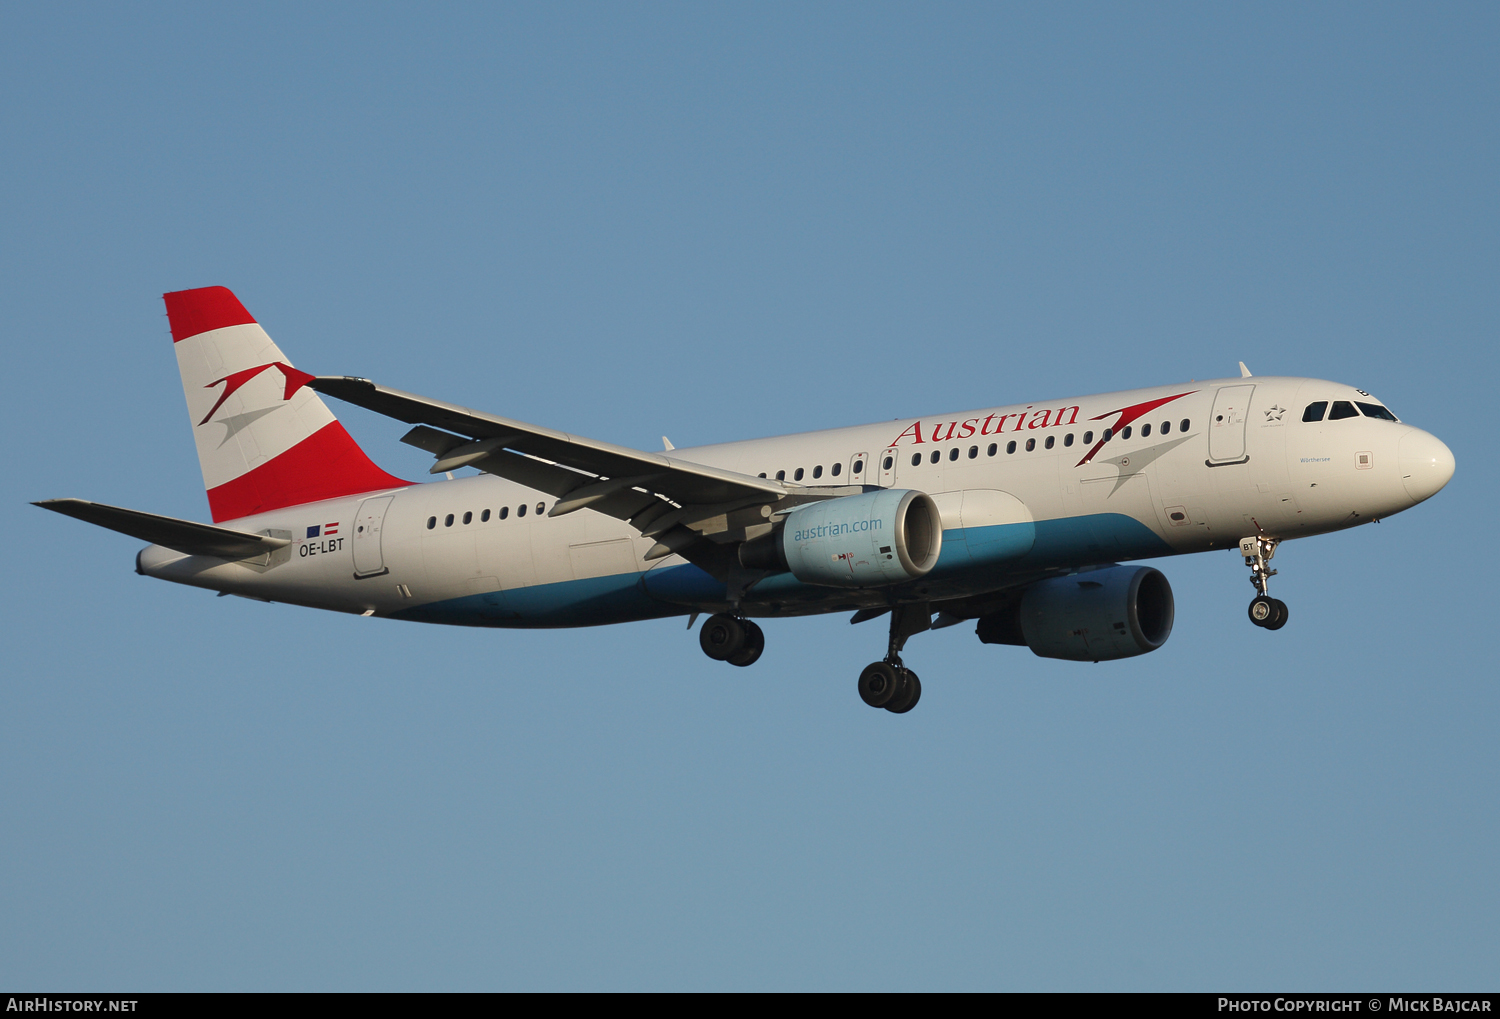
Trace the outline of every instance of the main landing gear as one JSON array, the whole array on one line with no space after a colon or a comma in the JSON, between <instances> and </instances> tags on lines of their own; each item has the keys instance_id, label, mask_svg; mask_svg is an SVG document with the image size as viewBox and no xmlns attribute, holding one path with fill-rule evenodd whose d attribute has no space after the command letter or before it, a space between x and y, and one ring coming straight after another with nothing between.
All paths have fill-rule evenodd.
<instances>
[{"instance_id":1,"label":"main landing gear","mask_svg":"<svg viewBox=\"0 0 1500 1019\"><path fill-rule=\"evenodd\" d=\"M900 652L911 635L931 628L931 609L925 604L894 607L891 612L888 653L884 660L870 664L861 673L858 682L858 692L864 702L873 708L883 708L895 714L906 713L915 707L921 696L921 683L916 673L905 667L900 658Z\"/></svg>"},{"instance_id":2,"label":"main landing gear","mask_svg":"<svg viewBox=\"0 0 1500 1019\"><path fill-rule=\"evenodd\" d=\"M749 619L725 613L712 615L700 629L700 646L708 657L717 661L726 661L732 665L743 667L753 664L762 655L765 645L764 634L759 626Z\"/></svg>"},{"instance_id":3,"label":"main landing gear","mask_svg":"<svg viewBox=\"0 0 1500 1019\"><path fill-rule=\"evenodd\" d=\"M921 696L921 682L916 673L905 667L900 658L900 652L910 635L931 628L931 614L928 605L899 606L892 610L888 653L885 659L867 666L859 677L858 692L866 704L898 714L906 713L915 707ZM759 626L749 619L729 613L718 613L706 620L700 630L700 647L709 658L742 667L751 665L761 657L765 644L764 635Z\"/></svg>"},{"instance_id":4,"label":"main landing gear","mask_svg":"<svg viewBox=\"0 0 1500 1019\"><path fill-rule=\"evenodd\" d=\"M1285 603L1280 600L1269 597L1267 593L1268 579L1278 573L1267 565L1274 555L1280 540L1262 535L1241 539L1240 551L1251 571L1250 581L1257 591L1257 595L1249 605L1248 613L1251 623L1270 630L1280 629L1288 620L1289 611Z\"/></svg>"}]
</instances>

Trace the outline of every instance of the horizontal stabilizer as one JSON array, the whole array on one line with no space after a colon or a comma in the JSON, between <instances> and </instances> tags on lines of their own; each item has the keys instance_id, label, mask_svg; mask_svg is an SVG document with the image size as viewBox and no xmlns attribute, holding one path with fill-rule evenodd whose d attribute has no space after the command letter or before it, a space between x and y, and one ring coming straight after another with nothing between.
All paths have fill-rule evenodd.
<instances>
[{"instance_id":1,"label":"horizontal stabilizer","mask_svg":"<svg viewBox=\"0 0 1500 1019\"><path fill-rule=\"evenodd\" d=\"M77 499L55 499L33 503L40 507L190 555L205 555L236 561L262 555L290 544L289 539L266 536Z\"/></svg>"}]
</instances>

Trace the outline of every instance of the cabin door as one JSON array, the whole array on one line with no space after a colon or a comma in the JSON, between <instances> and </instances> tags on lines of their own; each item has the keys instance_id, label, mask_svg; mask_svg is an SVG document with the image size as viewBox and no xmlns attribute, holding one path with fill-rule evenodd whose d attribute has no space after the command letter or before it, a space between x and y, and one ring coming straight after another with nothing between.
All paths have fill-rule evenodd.
<instances>
[{"instance_id":1,"label":"cabin door","mask_svg":"<svg viewBox=\"0 0 1500 1019\"><path fill-rule=\"evenodd\" d=\"M1254 385L1223 386L1217 392L1209 425L1209 462L1214 465L1243 462L1247 459L1245 454L1247 414Z\"/></svg>"},{"instance_id":2,"label":"cabin door","mask_svg":"<svg viewBox=\"0 0 1500 1019\"><path fill-rule=\"evenodd\" d=\"M364 500L359 506L351 540L356 577L378 576L387 572L383 562L381 543L384 516L394 496L384 496Z\"/></svg>"}]
</instances>

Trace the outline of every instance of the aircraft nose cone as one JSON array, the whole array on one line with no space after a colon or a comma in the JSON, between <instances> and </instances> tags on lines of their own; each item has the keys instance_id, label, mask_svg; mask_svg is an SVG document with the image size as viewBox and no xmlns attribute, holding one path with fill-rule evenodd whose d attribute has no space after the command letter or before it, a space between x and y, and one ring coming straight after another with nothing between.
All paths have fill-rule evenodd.
<instances>
[{"instance_id":1,"label":"aircraft nose cone","mask_svg":"<svg viewBox=\"0 0 1500 1019\"><path fill-rule=\"evenodd\" d=\"M1426 500L1443 488L1454 475L1456 464L1452 452L1441 440L1424 431L1413 429L1401 438L1398 448L1398 459L1405 489L1415 504Z\"/></svg>"}]
</instances>

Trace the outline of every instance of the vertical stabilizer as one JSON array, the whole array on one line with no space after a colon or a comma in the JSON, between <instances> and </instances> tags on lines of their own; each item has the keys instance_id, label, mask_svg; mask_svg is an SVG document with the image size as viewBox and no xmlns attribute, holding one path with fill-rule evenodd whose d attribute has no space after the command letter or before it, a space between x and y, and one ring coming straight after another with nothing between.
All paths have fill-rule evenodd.
<instances>
[{"instance_id":1,"label":"vertical stabilizer","mask_svg":"<svg viewBox=\"0 0 1500 1019\"><path fill-rule=\"evenodd\" d=\"M171 331L213 520L219 522L278 508L410 484L378 468L357 445L314 391L304 385L312 376L295 369L230 290L221 286L164 294Z\"/></svg>"}]
</instances>

